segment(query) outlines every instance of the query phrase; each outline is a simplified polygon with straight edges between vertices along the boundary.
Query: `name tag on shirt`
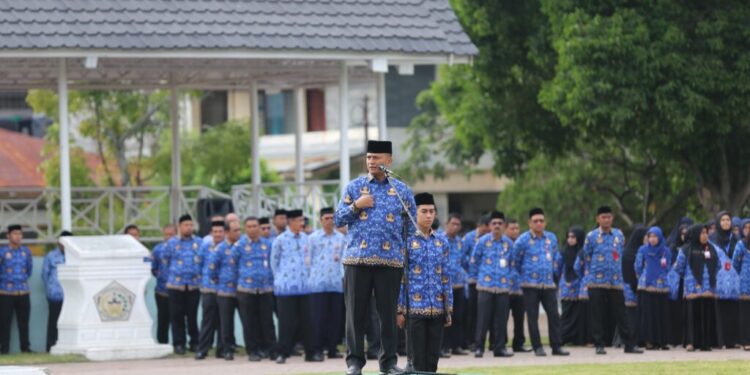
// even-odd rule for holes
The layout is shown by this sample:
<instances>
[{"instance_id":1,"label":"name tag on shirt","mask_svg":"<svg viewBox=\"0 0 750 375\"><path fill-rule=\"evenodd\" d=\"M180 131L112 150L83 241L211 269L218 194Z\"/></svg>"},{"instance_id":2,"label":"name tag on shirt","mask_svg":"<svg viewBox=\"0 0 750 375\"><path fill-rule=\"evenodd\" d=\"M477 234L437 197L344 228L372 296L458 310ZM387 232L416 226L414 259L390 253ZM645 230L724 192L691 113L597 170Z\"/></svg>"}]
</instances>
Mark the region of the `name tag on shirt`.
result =
<instances>
[{"instance_id":1,"label":"name tag on shirt","mask_svg":"<svg viewBox=\"0 0 750 375\"><path fill-rule=\"evenodd\" d=\"M704 250L704 255L705 259L711 259L711 255L710 251L706 250L705 252Z\"/></svg>"}]
</instances>

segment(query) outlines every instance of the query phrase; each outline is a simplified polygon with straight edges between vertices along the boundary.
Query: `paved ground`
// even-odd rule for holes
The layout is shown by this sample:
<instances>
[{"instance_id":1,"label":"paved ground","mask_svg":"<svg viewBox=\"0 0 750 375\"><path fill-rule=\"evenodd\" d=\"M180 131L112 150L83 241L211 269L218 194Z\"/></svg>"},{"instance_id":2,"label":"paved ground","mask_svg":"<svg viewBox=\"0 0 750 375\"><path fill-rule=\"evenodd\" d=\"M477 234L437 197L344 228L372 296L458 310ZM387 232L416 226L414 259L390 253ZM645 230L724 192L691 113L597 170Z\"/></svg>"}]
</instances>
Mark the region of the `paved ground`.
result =
<instances>
[{"instance_id":1,"label":"paved ground","mask_svg":"<svg viewBox=\"0 0 750 375\"><path fill-rule=\"evenodd\" d=\"M252 363L240 358L230 362L212 358L200 362L188 357L151 360L90 363L52 364L45 366L52 375L73 375L102 374L133 375L137 374L186 375L281 374L342 373L346 370L344 360L330 360L320 363L306 363L299 357L293 357L284 366L268 361ZM440 361L440 369L457 369L471 367L491 367L595 363L630 363L658 361L720 361L736 359L750 360L750 353L737 349L689 353L680 348L667 351L648 351L642 355L626 355L620 350L610 348L607 356L596 356L592 348L570 348L571 357L552 357L538 358L528 353L520 354L508 359L495 358L486 354L484 358L477 359L472 356L456 356ZM365 372L374 372L378 370L376 362L368 362ZM404 365L404 358L400 358L399 365Z\"/></svg>"}]
</instances>

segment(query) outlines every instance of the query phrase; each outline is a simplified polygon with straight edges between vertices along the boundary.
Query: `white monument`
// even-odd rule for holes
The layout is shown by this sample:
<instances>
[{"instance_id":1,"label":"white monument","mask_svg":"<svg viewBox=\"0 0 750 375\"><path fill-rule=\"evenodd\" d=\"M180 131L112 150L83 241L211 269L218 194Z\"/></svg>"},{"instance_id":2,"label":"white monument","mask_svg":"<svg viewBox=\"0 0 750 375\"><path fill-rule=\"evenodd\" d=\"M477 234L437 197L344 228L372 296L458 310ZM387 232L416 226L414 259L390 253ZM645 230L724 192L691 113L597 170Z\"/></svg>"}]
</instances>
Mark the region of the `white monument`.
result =
<instances>
[{"instance_id":1,"label":"white monument","mask_svg":"<svg viewBox=\"0 0 750 375\"><path fill-rule=\"evenodd\" d=\"M72 236L59 238L65 249L65 264L58 267L58 276L64 291L64 302L58 322L59 337L56 345L50 349L52 354L81 354L93 361L152 358L162 357L171 353L170 345L157 344L152 335L153 321L144 301L145 289L150 277L150 265L143 260L150 254L145 247L128 234L108 236Z\"/></svg>"}]
</instances>

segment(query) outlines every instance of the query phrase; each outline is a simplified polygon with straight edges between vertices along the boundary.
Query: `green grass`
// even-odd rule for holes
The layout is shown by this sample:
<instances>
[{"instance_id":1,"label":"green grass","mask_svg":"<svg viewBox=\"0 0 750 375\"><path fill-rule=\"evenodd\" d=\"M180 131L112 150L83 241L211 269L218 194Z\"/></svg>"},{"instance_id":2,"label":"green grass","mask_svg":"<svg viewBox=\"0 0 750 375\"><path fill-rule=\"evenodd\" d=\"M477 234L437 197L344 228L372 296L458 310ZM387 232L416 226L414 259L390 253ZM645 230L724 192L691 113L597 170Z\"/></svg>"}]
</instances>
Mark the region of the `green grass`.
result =
<instances>
[{"instance_id":1,"label":"green grass","mask_svg":"<svg viewBox=\"0 0 750 375\"><path fill-rule=\"evenodd\" d=\"M20 354L0 355L0 366L7 365L33 365L55 363L87 362L88 360L84 356L75 354L61 355L52 355L48 353L18 353Z\"/></svg>"},{"instance_id":2,"label":"green grass","mask_svg":"<svg viewBox=\"0 0 750 375\"><path fill-rule=\"evenodd\" d=\"M733 360L724 362L714 361L658 362L628 363L604 365L600 364L587 364L544 366L527 366L521 367L509 366L458 368L439 369L440 372L463 375L531 375L542 374L546 375L553 374L557 375L604 374L608 375L659 374L681 374L694 373L703 375L710 374L735 374L750 373L750 361ZM324 374L333 375L338 373ZM366 372L367 375L372 373Z\"/></svg>"}]
</instances>

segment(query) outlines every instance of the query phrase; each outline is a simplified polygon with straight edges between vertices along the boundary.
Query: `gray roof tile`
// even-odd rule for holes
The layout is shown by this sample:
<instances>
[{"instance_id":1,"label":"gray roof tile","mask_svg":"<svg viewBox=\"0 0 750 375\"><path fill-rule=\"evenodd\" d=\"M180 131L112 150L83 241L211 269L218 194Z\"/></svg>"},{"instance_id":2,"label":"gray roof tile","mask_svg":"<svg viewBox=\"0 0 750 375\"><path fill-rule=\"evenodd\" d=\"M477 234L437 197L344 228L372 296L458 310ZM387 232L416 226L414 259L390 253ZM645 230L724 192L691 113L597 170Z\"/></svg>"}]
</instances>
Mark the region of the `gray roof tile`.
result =
<instances>
[{"instance_id":1,"label":"gray roof tile","mask_svg":"<svg viewBox=\"0 0 750 375\"><path fill-rule=\"evenodd\" d=\"M46 49L69 48L92 49L249 49L375 52L399 52L421 54L441 54L474 55L478 51L463 31L448 0L23 0L0 0L0 49Z\"/></svg>"}]
</instances>

